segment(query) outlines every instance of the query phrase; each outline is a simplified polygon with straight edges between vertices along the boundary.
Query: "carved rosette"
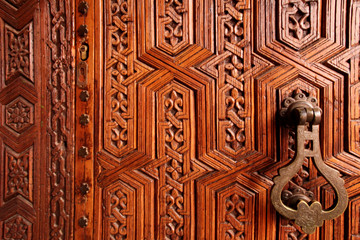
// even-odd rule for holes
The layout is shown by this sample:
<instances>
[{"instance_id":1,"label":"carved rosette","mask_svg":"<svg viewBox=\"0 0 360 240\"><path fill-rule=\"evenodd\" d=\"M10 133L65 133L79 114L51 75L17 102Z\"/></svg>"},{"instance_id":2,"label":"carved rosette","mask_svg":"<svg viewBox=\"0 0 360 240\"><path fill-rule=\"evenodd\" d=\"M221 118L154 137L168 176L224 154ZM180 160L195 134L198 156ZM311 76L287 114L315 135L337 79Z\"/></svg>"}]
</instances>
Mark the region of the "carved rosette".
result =
<instances>
[{"instance_id":1,"label":"carved rosette","mask_svg":"<svg viewBox=\"0 0 360 240\"><path fill-rule=\"evenodd\" d=\"M279 12L282 14L279 14L280 21L279 27L280 39L290 46L298 50L299 50L310 44L320 38L320 15L319 0L281 0L279 7Z\"/></svg>"},{"instance_id":2,"label":"carved rosette","mask_svg":"<svg viewBox=\"0 0 360 240\"><path fill-rule=\"evenodd\" d=\"M34 81L33 76L33 27L31 22L19 31L14 29L8 25L5 26L5 56L6 66L5 70L6 78L6 83L20 75L24 77L32 82Z\"/></svg>"},{"instance_id":3,"label":"carved rosette","mask_svg":"<svg viewBox=\"0 0 360 240\"><path fill-rule=\"evenodd\" d=\"M8 104L7 103L5 110L6 114L6 125L17 133L21 133L34 124L34 108L33 104L32 104L23 98L19 97L14 100Z\"/></svg>"},{"instance_id":4,"label":"carved rosette","mask_svg":"<svg viewBox=\"0 0 360 240\"><path fill-rule=\"evenodd\" d=\"M31 223L21 216L20 215L16 215L4 221L4 230L2 239L6 240L21 239L26 240L30 240L32 235L32 223Z\"/></svg>"}]
</instances>

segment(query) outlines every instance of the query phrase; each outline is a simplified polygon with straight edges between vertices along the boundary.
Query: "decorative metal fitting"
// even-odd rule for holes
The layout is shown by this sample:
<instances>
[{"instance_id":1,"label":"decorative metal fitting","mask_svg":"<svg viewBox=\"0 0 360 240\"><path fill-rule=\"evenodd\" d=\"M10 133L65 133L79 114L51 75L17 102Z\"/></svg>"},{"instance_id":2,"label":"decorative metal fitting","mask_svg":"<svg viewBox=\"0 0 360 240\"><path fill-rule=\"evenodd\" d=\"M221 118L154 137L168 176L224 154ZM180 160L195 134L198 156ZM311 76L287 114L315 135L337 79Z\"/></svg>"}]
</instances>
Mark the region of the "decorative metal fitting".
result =
<instances>
[{"instance_id":1,"label":"decorative metal fitting","mask_svg":"<svg viewBox=\"0 0 360 240\"><path fill-rule=\"evenodd\" d=\"M84 126L85 126L90 122L90 118L89 115L85 114L82 114L79 119L80 124Z\"/></svg>"},{"instance_id":2,"label":"decorative metal fitting","mask_svg":"<svg viewBox=\"0 0 360 240\"><path fill-rule=\"evenodd\" d=\"M79 36L82 37L86 37L88 33L88 29L87 25L80 25L77 31Z\"/></svg>"},{"instance_id":3,"label":"decorative metal fitting","mask_svg":"<svg viewBox=\"0 0 360 240\"><path fill-rule=\"evenodd\" d=\"M87 90L83 90L82 92L81 90L80 96L79 96L81 101L86 102L89 100L90 95L88 91Z\"/></svg>"},{"instance_id":4,"label":"decorative metal fitting","mask_svg":"<svg viewBox=\"0 0 360 240\"><path fill-rule=\"evenodd\" d=\"M88 44L85 43L81 45L79 49L80 54L80 58L82 61L86 61L88 59L89 55L89 48Z\"/></svg>"},{"instance_id":5,"label":"decorative metal fitting","mask_svg":"<svg viewBox=\"0 0 360 240\"><path fill-rule=\"evenodd\" d=\"M284 105L279 114L288 125L294 125L297 127L296 140L296 157L289 165L280 169L278 176L274 178L274 185L271 194L271 200L274 207L280 214L289 219L294 219L296 224L300 226L305 233L310 234L314 232L316 228L322 226L324 220L328 220L336 218L344 212L347 206L348 200L348 195L344 186L344 180L340 177L340 173L336 170L330 167L323 162L320 149L319 132L319 124L321 121L321 110L317 105L317 100L314 98L307 98L304 94L300 93L293 98L286 98L283 104ZM318 170L332 186L336 194L336 203L333 208L326 210L322 210L322 206L320 202L313 200L314 194L301 188L291 191L283 189L293 177L299 171L303 164L305 158L312 159L315 165ZM305 149L305 142L312 141L312 149Z\"/></svg>"},{"instance_id":6,"label":"decorative metal fitting","mask_svg":"<svg viewBox=\"0 0 360 240\"><path fill-rule=\"evenodd\" d=\"M81 184L80 188L79 188L82 195L85 195L89 193L90 189L90 187L88 183L85 182Z\"/></svg>"},{"instance_id":7,"label":"decorative metal fitting","mask_svg":"<svg viewBox=\"0 0 360 240\"><path fill-rule=\"evenodd\" d=\"M81 1L79 4L78 8L78 12L83 15L87 15L89 7L89 4L85 1Z\"/></svg>"},{"instance_id":8,"label":"decorative metal fitting","mask_svg":"<svg viewBox=\"0 0 360 240\"><path fill-rule=\"evenodd\" d=\"M84 216L82 217L78 220L78 222L79 226L83 228L87 227L89 222L88 218Z\"/></svg>"},{"instance_id":9,"label":"decorative metal fitting","mask_svg":"<svg viewBox=\"0 0 360 240\"><path fill-rule=\"evenodd\" d=\"M84 158L88 156L89 154L89 149L85 146L81 146L78 152L79 156Z\"/></svg>"}]
</instances>

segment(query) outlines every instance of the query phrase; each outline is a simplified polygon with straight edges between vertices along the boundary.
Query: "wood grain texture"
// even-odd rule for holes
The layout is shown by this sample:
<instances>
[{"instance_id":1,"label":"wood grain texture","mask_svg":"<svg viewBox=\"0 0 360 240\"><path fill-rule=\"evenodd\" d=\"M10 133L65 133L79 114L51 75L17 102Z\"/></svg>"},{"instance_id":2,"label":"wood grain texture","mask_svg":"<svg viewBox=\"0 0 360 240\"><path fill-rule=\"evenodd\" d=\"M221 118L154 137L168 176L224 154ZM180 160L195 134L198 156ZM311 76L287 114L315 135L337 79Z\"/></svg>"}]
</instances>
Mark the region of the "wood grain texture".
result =
<instances>
[{"instance_id":1,"label":"wood grain texture","mask_svg":"<svg viewBox=\"0 0 360 240\"><path fill-rule=\"evenodd\" d=\"M313 235L306 235L292 222L277 216L269 201L269 193L278 169L288 163L295 156L294 133L285 129L277 121L277 113L283 99L299 92L317 98L325 116L322 125L322 151L325 161L340 170L345 178L356 182L358 171L357 157L350 150L358 137L350 138L350 128L346 123L350 112L355 110L347 93L351 92L347 85L351 70L355 76L359 64L349 65L343 56L351 52L351 57L359 57L350 49L347 31L358 35L357 4L343 1L221 1L128 1L106 2L98 13L98 21L105 20L101 30L97 30L97 38L104 47L104 62L100 51L95 65L103 65L104 79L95 84L95 92L102 92L95 103L106 114L96 113L97 159L95 216L102 224L95 231L98 235L108 238L132 238L141 236L146 239L343 239L349 231L337 225L346 226L344 217L328 222ZM305 159L303 167L286 188L291 190L297 187L310 192L328 208L333 202L333 194L325 179L319 175L311 159ZM344 13L337 12L340 8L353 12L347 25ZM109 221L118 226L114 232L108 231ZM145 205L155 207L141 214ZM352 48L357 49L359 42L352 40ZM143 70L136 71L135 65L141 65ZM140 197L131 191L145 193ZM102 71L98 71L98 78L102 80ZM115 216L113 210L123 214ZM129 175L134 178L126 183ZM109 198L115 199L109 204ZM135 225L131 222L145 224Z\"/></svg>"},{"instance_id":2,"label":"wood grain texture","mask_svg":"<svg viewBox=\"0 0 360 240\"><path fill-rule=\"evenodd\" d=\"M0 0L0 239L265 239L298 240L337 239L359 239L360 160L360 2L356 0L278 0L193 0L90 0L87 14L78 13L79 0ZM325 162L340 171L349 194L349 209L339 218L327 222L313 234L307 235L293 222L278 216L270 202L270 191L279 168L288 164L295 156L295 132L284 127L279 121L278 112L284 99L300 92L316 98L323 111L321 126L321 151ZM296 189L310 193L328 209L335 202L333 189L315 168L311 158L306 158L302 167L285 188L291 193ZM79 49L85 44L89 47L88 58L81 59ZM87 35L80 37L76 30L85 23L89 29ZM89 116L87 124L82 124L80 120L84 113ZM85 89L88 93L86 102L79 98ZM88 219L87 226L80 227L82 216ZM85 146L88 156L79 155ZM82 188L84 183L88 184L88 190ZM305 147L313 147L309 141Z\"/></svg>"}]
</instances>

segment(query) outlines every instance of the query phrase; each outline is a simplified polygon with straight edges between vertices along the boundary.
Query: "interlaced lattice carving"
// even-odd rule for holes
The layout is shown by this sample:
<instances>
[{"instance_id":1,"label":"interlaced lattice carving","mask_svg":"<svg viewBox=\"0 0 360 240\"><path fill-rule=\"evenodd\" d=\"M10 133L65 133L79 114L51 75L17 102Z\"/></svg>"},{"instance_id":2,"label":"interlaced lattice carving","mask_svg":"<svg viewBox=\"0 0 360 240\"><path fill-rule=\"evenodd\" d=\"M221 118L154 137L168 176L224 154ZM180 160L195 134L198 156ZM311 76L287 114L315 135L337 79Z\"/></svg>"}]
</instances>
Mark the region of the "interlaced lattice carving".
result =
<instances>
[{"instance_id":1,"label":"interlaced lattice carving","mask_svg":"<svg viewBox=\"0 0 360 240\"><path fill-rule=\"evenodd\" d=\"M245 214L245 199L241 198L238 194L234 194L227 199L226 200L226 218L227 222L231 225L231 229L228 229L226 232L225 239L241 239L241 240L245 239L245 229L243 220L241 219Z\"/></svg>"},{"instance_id":2,"label":"interlaced lattice carving","mask_svg":"<svg viewBox=\"0 0 360 240\"><path fill-rule=\"evenodd\" d=\"M291 46L297 49L301 49L303 47L316 40L320 37L319 28L320 23L318 14L319 14L318 0L305 0L307 1L299 0L282 0L280 5L281 19L281 26L279 30L281 39Z\"/></svg>"},{"instance_id":3,"label":"interlaced lattice carving","mask_svg":"<svg viewBox=\"0 0 360 240\"><path fill-rule=\"evenodd\" d=\"M72 121L71 112L72 85L73 81L71 77L73 73L71 54L71 46L72 28L68 27L71 22L71 13L63 0L48 0L50 12L50 31L48 44L50 48L51 64L51 74L47 83L47 92L48 90L47 100L49 103L48 124L47 129L50 150L49 154L50 160L48 172L50 179L50 219L50 239L65 239L69 237L70 231L67 227L71 220L71 213L72 203L68 200L71 196L71 177L70 172L72 168L73 157L71 152L72 146L72 134L71 125Z\"/></svg>"},{"instance_id":4,"label":"interlaced lattice carving","mask_svg":"<svg viewBox=\"0 0 360 240\"><path fill-rule=\"evenodd\" d=\"M159 26L159 31L157 31L158 41L158 46L167 53L171 55L175 55L181 50L185 47L189 45L189 21L188 17L189 13L189 2L181 0L158 0L158 9L157 7L158 14L157 19Z\"/></svg>"},{"instance_id":5,"label":"interlaced lattice carving","mask_svg":"<svg viewBox=\"0 0 360 240\"><path fill-rule=\"evenodd\" d=\"M127 239L127 226L126 217L123 213L127 210L127 200L126 196L121 190L117 190L111 197L111 215L110 215L113 219L112 223L111 221L111 226L107 226L110 228L110 239L116 240L121 239Z\"/></svg>"}]
</instances>

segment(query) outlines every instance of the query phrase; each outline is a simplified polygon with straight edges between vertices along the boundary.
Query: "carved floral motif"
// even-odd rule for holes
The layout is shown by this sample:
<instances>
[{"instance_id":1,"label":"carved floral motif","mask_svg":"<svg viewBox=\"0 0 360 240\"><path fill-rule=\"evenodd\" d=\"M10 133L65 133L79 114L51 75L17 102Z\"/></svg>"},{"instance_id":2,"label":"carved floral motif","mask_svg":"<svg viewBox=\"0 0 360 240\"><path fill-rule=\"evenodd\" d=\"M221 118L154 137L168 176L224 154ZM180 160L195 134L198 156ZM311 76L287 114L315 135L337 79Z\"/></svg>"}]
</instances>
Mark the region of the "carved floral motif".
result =
<instances>
[{"instance_id":1,"label":"carved floral motif","mask_svg":"<svg viewBox=\"0 0 360 240\"><path fill-rule=\"evenodd\" d=\"M5 154L5 162L7 167L6 176L6 192L5 196L8 197L14 194L18 193L22 195L32 201L31 189L29 184L31 180L32 174L33 154L32 148L21 154L17 154L9 149L6 149Z\"/></svg>"},{"instance_id":2,"label":"carved floral motif","mask_svg":"<svg viewBox=\"0 0 360 240\"><path fill-rule=\"evenodd\" d=\"M183 176L184 171L183 166L183 158L181 157L177 159L173 158L165 164L165 174L167 181L167 189L164 198L166 205L166 221L167 223L165 227L166 238L173 239L183 239L184 235L184 221L182 212L184 209L184 192L183 187L179 188L179 186L183 186L183 184L179 182L179 178ZM177 116L183 114L183 95L177 92L174 89L164 96L165 114L166 121L168 124L165 140L167 148L168 148L181 154L181 148L183 148L185 143L183 134L184 122Z\"/></svg>"},{"instance_id":3,"label":"carved floral motif","mask_svg":"<svg viewBox=\"0 0 360 240\"><path fill-rule=\"evenodd\" d=\"M165 101L167 117L167 120L171 123L171 127L168 128L166 132L166 136L165 140L169 147L175 151L179 148L184 145L184 139L183 134L182 123L178 121L177 121L176 117L175 117L178 112L182 112L182 108L183 102L182 95L173 90L167 97Z\"/></svg>"},{"instance_id":4,"label":"carved floral motif","mask_svg":"<svg viewBox=\"0 0 360 240\"><path fill-rule=\"evenodd\" d=\"M34 123L34 109L33 105L26 100L21 97L18 97L13 101L9 103L6 107L6 125L14 130L19 133L20 133L26 129Z\"/></svg>"},{"instance_id":5,"label":"carved floral motif","mask_svg":"<svg viewBox=\"0 0 360 240\"><path fill-rule=\"evenodd\" d=\"M241 239L245 239L245 230L244 221L240 218L245 215L245 199L240 197L239 195L235 193L228 198L227 198L225 203L226 205L226 210L225 217L228 223L231 227L226 231L225 235L225 239L234 240Z\"/></svg>"},{"instance_id":6,"label":"carved floral motif","mask_svg":"<svg viewBox=\"0 0 360 240\"><path fill-rule=\"evenodd\" d=\"M111 195L111 206L110 204L111 209L111 213L110 217L114 220L111 222L111 226L107 226L110 228L110 239L118 240L123 239L127 239L127 226L126 217L123 213L128 210L127 203L127 198L125 194L119 189Z\"/></svg>"},{"instance_id":7,"label":"carved floral motif","mask_svg":"<svg viewBox=\"0 0 360 240\"><path fill-rule=\"evenodd\" d=\"M280 6L281 18L280 22L281 22L280 28L279 30L281 39L291 46L297 49L297 50L310 43L316 40L320 37L319 28L319 13L318 0L282 0Z\"/></svg>"},{"instance_id":8,"label":"carved floral motif","mask_svg":"<svg viewBox=\"0 0 360 240\"><path fill-rule=\"evenodd\" d=\"M220 38L220 45L222 48L218 50L224 53L224 60L218 64L219 77L221 81L219 84L220 98L223 98L226 105L226 112L224 117L221 113L220 118L224 118L220 124L225 127L220 128L221 132L218 134L225 134L226 147L233 155L245 147L246 136L245 131L245 119L246 113L244 85L244 73L250 69L251 61L249 54L250 40L247 35L245 27L245 21L246 11L241 1L234 0L222 2L221 8L225 10L219 13L221 20L219 26L223 34Z\"/></svg>"},{"instance_id":9,"label":"carved floral motif","mask_svg":"<svg viewBox=\"0 0 360 240\"><path fill-rule=\"evenodd\" d=\"M107 46L107 55L108 59L106 63L106 68L107 76L105 81L106 91L105 113L106 119L105 135L109 140L106 144L112 151L115 155L120 156L119 153L131 145L129 142L133 133L127 131L132 128L134 123L133 114L133 106L128 96L131 86L129 80L135 73L132 55L132 30L133 22L131 9L133 8L133 3L129 3L125 0L108 0L108 7L111 11L108 17L108 25L106 28L108 42Z\"/></svg>"},{"instance_id":10,"label":"carved floral motif","mask_svg":"<svg viewBox=\"0 0 360 240\"><path fill-rule=\"evenodd\" d=\"M6 79L9 79L16 74L20 74L24 76L33 82L32 56L32 24L29 24L20 31L15 30L9 26L6 26L5 35L6 39L5 44L6 42Z\"/></svg>"},{"instance_id":11,"label":"carved floral motif","mask_svg":"<svg viewBox=\"0 0 360 240\"><path fill-rule=\"evenodd\" d=\"M18 215L15 216L4 222L4 235L2 239L7 240L30 240L31 232L31 228L32 228L31 224L22 217Z\"/></svg>"},{"instance_id":12,"label":"carved floral motif","mask_svg":"<svg viewBox=\"0 0 360 240\"><path fill-rule=\"evenodd\" d=\"M245 124L244 120L240 117L242 112L244 111L245 100L241 92L239 92L237 88L232 88L229 92L227 98L226 96L225 102L227 106L227 116L231 121L233 123L231 127L226 129L226 141L231 149L238 150L244 147L244 143L246 138L245 135Z\"/></svg>"},{"instance_id":13,"label":"carved floral motif","mask_svg":"<svg viewBox=\"0 0 360 240\"><path fill-rule=\"evenodd\" d=\"M189 26L188 13L189 11L188 2L181 0L158 0L159 7L158 8L158 15L157 17L159 26L159 30L157 33L159 47L171 55L175 55L181 50L189 44Z\"/></svg>"}]
</instances>

